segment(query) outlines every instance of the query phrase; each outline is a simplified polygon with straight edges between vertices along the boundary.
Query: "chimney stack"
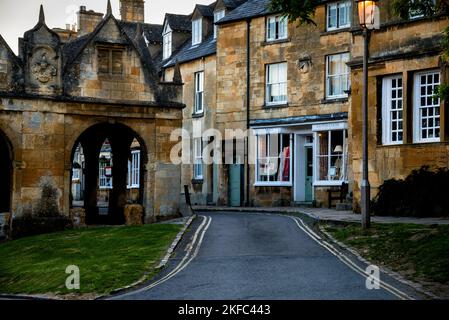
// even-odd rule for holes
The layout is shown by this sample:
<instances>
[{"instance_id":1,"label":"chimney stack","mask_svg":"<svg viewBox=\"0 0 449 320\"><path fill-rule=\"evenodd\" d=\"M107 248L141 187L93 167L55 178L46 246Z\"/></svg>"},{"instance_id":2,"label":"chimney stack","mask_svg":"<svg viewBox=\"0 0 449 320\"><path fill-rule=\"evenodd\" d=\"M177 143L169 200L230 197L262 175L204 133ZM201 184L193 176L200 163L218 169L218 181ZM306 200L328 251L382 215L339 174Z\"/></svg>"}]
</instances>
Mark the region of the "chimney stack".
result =
<instances>
[{"instance_id":1,"label":"chimney stack","mask_svg":"<svg viewBox=\"0 0 449 320\"><path fill-rule=\"evenodd\" d=\"M78 37L83 36L90 33L94 31L98 24L102 21L103 17L103 15L104 14L95 12L92 10L87 11L86 6L81 6L79 11L78 14Z\"/></svg>"},{"instance_id":2,"label":"chimney stack","mask_svg":"<svg viewBox=\"0 0 449 320\"><path fill-rule=\"evenodd\" d=\"M144 15L144 0L120 0L120 9L121 17L122 21L133 22L137 22L144 23L145 18Z\"/></svg>"}]
</instances>

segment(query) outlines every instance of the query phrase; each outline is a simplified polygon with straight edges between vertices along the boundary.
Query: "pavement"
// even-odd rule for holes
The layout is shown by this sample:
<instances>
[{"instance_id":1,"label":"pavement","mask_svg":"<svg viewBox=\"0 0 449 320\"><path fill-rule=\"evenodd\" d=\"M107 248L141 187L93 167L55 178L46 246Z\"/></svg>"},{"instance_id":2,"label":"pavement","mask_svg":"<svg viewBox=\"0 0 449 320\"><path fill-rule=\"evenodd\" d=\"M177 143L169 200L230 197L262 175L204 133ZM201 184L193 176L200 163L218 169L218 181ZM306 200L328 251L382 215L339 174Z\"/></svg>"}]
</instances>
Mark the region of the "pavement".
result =
<instances>
[{"instance_id":1,"label":"pavement","mask_svg":"<svg viewBox=\"0 0 449 320\"><path fill-rule=\"evenodd\" d=\"M361 223L361 215L353 213L352 211L337 211L333 209L323 208L311 208L289 207L266 207L262 208L246 207L230 207L208 206L194 206L193 209L197 211L208 212L246 212L269 213L290 214L301 215L319 222L352 222ZM449 224L449 219L445 218L424 218L402 217L390 217L372 216L371 221L375 223L401 223L412 224L435 225L445 225Z\"/></svg>"},{"instance_id":2,"label":"pavement","mask_svg":"<svg viewBox=\"0 0 449 320\"><path fill-rule=\"evenodd\" d=\"M321 238L305 225L300 218L256 212L244 214L224 211L220 212L199 212L200 216L193 224L164 271L151 282L132 290L109 298L115 300L279 300L307 300L311 299L336 300L387 300L423 298L411 288L385 274L380 273L381 285L380 289L370 290L366 287L367 280L366 265L349 254L336 251L327 241Z\"/></svg>"}]
</instances>

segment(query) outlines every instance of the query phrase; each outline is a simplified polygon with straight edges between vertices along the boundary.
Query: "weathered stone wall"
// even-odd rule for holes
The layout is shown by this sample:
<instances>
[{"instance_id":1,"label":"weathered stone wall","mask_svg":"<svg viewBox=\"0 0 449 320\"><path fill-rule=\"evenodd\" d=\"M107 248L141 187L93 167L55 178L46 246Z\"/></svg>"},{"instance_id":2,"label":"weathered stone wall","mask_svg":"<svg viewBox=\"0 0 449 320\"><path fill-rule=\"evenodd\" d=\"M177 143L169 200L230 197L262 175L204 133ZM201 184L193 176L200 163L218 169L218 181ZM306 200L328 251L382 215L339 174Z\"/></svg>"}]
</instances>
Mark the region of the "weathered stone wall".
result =
<instances>
[{"instance_id":1,"label":"weathered stone wall","mask_svg":"<svg viewBox=\"0 0 449 320\"><path fill-rule=\"evenodd\" d=\"M129 106L57 102L52 100L10 98L12 99L1 99L0 110L0 127L12 144L14 157L13 191L12 212L18 216L35 211L41 192L39 184L43 176L50 178L60 195L58 202L59 209L64 215L69 216L71 176L72 152L77 140L84 131L98 123L119 123L132 129L144 142L148 151L145 176L144 199L146 218L149 222L152 217L162 215L177 215L179 208L179 191L180 167L170 163L170 150L173 144L170 140L170 131L181 127L181 108L158 108L139 106Z\"/></svg>"},{"instance_id":2,"label":"weathered stone wall","mask_svg":"<svg viewBox=\"0 0 449 320\"><path fill-rule=\"evenodd\" d=\"M326 22L325 14L326 10L325 6L318 6L315 18L318 26L300 26L290 23L288 27L288 39L271 43L266 43L266 17L251 19L250 40L250 77L251 81L250 96L250 114L251 120L285 118L297 116L331 114L349 111L350 99L325 100L326 55L351 51L352 35L348 30L337 32L325 32ZM246 21L220 25L217 43L217 126L223 133L226 128L246 130L246 54L246 45L247 25ZM288 105L271 107L265 105L266 64L287 62ZM255 176L255 166L250 165L251 202L255 205L290 205L293 200L292 187L273 187L269 188L253 187ZM225 171L220 170L220 202L225 203L228 194ZM299 67L299 60L309 60L310 64L304 70ZM255 148L250 145L250 151ZM319 191L315 196L320 197Z\"/></svg>"},{"instance_id":3,"label":"weathered stone wall","mask_svg":"<svg viewBox=\"0 0 449 320\"><path fill-rule=\"evenodd\" d=\"M200 135L206 130L215 129L216 113L216 56L212 55L204 58L181 64L180 67L183 85L183 98L182 102L187 106L183 111L183 129L190 133L192 139L195 127ZM181 194L184 194L184 185L188 185L191 193L191 199L193 204L206 205L208 201L210 202L214 200L212 195L213 165L203 164L204 181L193 181L193 140L190 140L190 164L183 164L181 172ZM195 73L204 71L204 113L200 115L194 115L195 91ZM166 69L166 76L168 80L173 78L174 68ZM204 146L210 141L205 139Z\"/></svg>"},{"instance_id":4,"label":"weathered stone wall","mask_svg":"<svg viewBox=\"0 0 449 320\"><path fill-rule=\"evenodd\" d=\"M124 42L123 46L118 45L118 49L123 50L123 74L119 75L103 75L98 73L98 46L93 42L89 44L78 59L79 63L72 70L70 81L71 85L66 87L67 93L71 95L101 99L128 101L155 101L155 94L154 89L149 86L149 81L146 81L144 69L140 58L135 49L130 46L125 44L123 37L113 20L109 20L97 36L97 41L109 41Z\"/></svg>"},{"instance_id":5,"label":"weathered stone wall","mask_svg":"<svg viewBox=\"0 0 449 320\"><path fill-rule=\"evenodd\" d=\"M101 13L95 12L92 10L87 11L85 7L81 6L78 15L78 37L80 37L90 33L94 31L103 18L103 14Z\"/></svg>"},{"instance_id":6,"label":"weathered stone wall","mask_svg":"<svg viewBox=\"0 0 449 320\"><path fill-rule=\"evenodd\" d=\"M445 106L441 105L441 142L433 143L413 143L413 98L414 86L413 81L414 73L422 70L433 69L440 69L440 61L441 49L439 45L441 38L441 33L449 24L449 20L445 18L421 19L409 22L391 23L372 34L370 44L370 59L368 92L369 99L369 177L372 189L371 196L375 197L378 192L378 188L385 180L394 178L398 179L407 177L413 170L425 165L435 168L449 166L449 147L447 138L448 130ZM354 175L354 207L359 210L360 196L360 185L362 170L362 117L361 112L362 86L362 70L360 65L363 51L362 37L358 34L354 38L354 43L352 53L353 60L352 73L352 105L349 122L351 145L353 149L352 158L352 163ZM380 117L382 106L382 90L380 84L384 76L402 74L404 89L403 103L404 107L404 143L400 145L382 145L381 135L382 123Z\"/></svg>"}]
</instances>

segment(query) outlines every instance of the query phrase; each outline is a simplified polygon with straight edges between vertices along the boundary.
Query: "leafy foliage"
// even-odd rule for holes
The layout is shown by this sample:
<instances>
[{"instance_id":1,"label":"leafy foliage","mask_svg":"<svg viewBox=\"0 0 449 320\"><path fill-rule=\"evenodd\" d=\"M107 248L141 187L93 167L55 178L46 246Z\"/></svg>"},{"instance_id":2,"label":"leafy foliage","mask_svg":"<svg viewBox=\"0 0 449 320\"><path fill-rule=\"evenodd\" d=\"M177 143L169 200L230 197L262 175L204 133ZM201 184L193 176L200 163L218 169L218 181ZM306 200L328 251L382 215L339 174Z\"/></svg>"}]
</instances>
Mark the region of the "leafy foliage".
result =
<instances>
[{"instance_id":1,"label":"leafy foliage","mask_svg":"<svg viewBox=\"0 0 449 320\"><path fill-rule=\"evenodd\" d=\"M415 170L404 180L399 180L393 179L385 181L380 187L379 192L372 205L372 209L375 214L379 216L401 216L424 217L434 217L449 216L449 192L447 186L449 179L449 172L448 168L441 168L435 171L430 170L426 165L419 170Z\"/></svg>"},{"instance_id":2,"label":"leafy foliage","mask_svg":"<svg viewBox=\"0 0 449 320\"><path fill-rule=\"evenodd\" d=\"M316 25L313 19L318 1L319 0L272 0L271 3L270 9L275 12L280 12L284 15L287 16L290 22L294 22L299 19L299 24L311 24Z\"/></svg>"},{"instance_id":3,"label":"leafy foliage","mask_svg":"<svg viewBox=\"0 0 449 320\"><path fill-rule=\"evenodd\" d=\"M394 0L392 5L393 13L401 18L406 20L410 18L410 12L420 15L429 16L435 14L437 9L434 4L433 0L417 0L413 1L407 0Z\"/></svg>"}]
</instances>

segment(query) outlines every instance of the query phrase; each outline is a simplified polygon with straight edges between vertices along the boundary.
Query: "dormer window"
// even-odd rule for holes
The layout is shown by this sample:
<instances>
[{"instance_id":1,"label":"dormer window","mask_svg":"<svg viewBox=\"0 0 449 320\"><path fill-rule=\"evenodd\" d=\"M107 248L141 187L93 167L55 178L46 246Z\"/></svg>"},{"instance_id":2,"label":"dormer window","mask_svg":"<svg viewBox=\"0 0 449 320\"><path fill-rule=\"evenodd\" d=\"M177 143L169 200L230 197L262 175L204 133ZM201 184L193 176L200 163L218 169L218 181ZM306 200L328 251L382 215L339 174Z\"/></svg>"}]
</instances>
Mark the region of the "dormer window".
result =
<instances>
[{"instance_id":1,"label":"dormer window","mask_svg":"<svg viewBox=\"0 0 449 320\"><path fill-rule=\"evenodd\" d=\"M172 31L169 25L167 24L165 30L164 28L163 41L163 58L164 60L169 58L172 54Z\"/></svg>"},{"instance_id":2,"label":"dormer window","mask_svg":"<svg viewBox=\"0 0 449 320\"><path fill-rule=\"evenodd\" d=\"M119 49L107 48L98 48L98 73L104 75L123 75L123 50Z\"/></svg>"},{"instance_id":3,"label":"dormer window","mask_svg":"<svg viewBox=\"0 0 449 320\"><path fill-rule=\"evenodd\" d=\"M218 38L217 37L218 31L218 27L215 23L222 19L225 15L225 9L217 11L214 13L214 39Z\"/></svg>"},{"instance_id":4,"label":"dormer window","mask_svg":"<svg viewBox=\"0 0 449 320\"><path fill-rule=\"evenodd\" d=\"M202 19L198 19L193 21L192 22L192 45L196 45L202 42Z\"/></svg>"}]
</instances>

